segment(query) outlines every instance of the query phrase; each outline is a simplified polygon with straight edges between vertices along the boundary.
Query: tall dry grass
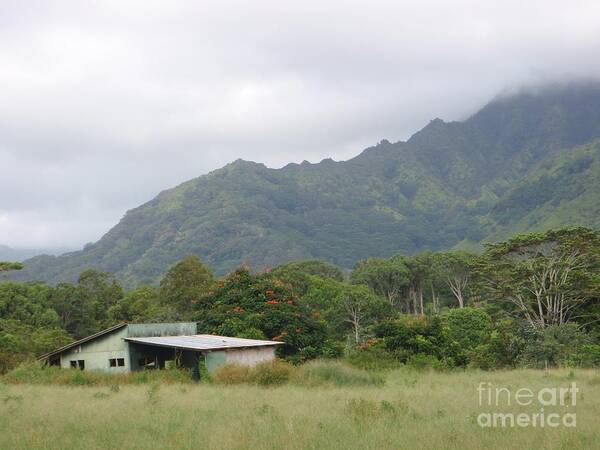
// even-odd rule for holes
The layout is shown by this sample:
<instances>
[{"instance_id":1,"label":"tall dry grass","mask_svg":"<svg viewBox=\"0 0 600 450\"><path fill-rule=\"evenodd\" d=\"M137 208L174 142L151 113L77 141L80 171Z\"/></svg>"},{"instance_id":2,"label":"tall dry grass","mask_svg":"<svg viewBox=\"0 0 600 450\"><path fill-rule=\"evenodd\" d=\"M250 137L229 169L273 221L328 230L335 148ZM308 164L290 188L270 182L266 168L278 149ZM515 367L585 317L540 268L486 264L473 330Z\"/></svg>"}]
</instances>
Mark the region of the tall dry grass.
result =
<instances>
[{"instance_id":1,"label":"tall dry grass","mask_svg":"<svg viewBox=\"0 0 600 450\"><path fill-rule=\"evenodd\" d=\"M334 383L311 386L291 384L267 388L254 385L162 384L155 382L143 385L101 386L57 386L38 384L0 384L0 449L155 449L390 449L404 448L441 449L595 449L600 441L600 373L592 371L551 370L547 372L528 370L489 372L470 371L445 373L398 370L387 373L385 385L377 384L336 387ZM509 428L483 429L478 426L475 419L482 409L478 404L477 386L483 381L516 389L523 386L537 391L543 387L567 386L575 380L581 390L576 409L577 428Z\"/></svg>"}]
</instances>

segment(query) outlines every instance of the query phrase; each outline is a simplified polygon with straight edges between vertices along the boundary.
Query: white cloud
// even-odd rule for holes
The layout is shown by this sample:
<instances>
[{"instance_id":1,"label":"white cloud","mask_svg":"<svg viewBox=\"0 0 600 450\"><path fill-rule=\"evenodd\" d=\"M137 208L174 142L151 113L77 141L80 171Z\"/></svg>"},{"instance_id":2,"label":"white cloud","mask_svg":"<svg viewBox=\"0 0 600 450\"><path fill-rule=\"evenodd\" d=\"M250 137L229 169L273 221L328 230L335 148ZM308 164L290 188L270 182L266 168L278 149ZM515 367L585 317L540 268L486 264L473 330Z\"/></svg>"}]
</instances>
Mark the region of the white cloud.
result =
<instances>
[{"instance_id":1,"label":"white cloud","mask_svg":"<svg viewBox=\"0 0 600 450\"><path fill-rule=\"evenodd\" d=\"M4 3L0 17L0 161L2 172L0 195L0 243L18 247L78 246L98 238L128 210L151 198L159 191L243 157L277 167L292 161L350 158L367 145L383 139L403 140L432 118L463 119L501 90L528 83L600 75L600 4L594 1L452 1L267 1L174 2L146 1L44 1Z\"/></svg>"}]
</instances>

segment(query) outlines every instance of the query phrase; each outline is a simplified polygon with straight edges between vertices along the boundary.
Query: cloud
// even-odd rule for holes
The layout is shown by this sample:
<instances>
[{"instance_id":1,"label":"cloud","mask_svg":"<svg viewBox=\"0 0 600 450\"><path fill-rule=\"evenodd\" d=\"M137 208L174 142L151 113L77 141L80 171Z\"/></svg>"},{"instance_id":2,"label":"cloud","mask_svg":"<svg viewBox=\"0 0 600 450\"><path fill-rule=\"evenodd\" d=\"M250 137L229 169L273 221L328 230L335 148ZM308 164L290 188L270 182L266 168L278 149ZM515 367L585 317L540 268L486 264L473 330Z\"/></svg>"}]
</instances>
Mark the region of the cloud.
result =
<instances>
[{"instance_id":1,"label":"cloud","mask_svg":"<svg viewBox=\"0 0 600 450\"><path fill-rule=\"evenodd\" d=\"M76 247L97 239L128 210L153 197L157 192L241 158L259 161L276 168L293 161L349 158L382 139L404 140L434 117L462 120L499 92L519 85L597 76L600 72L600 7L597 2L521 1L490 2L472 1L327 1L267 1L175 2L122 0L97 2L61 1L14 2L4 5L0 20L0 161L2 172L0 195L0 243L17 247Z\"/></svg>"}]
</instances>

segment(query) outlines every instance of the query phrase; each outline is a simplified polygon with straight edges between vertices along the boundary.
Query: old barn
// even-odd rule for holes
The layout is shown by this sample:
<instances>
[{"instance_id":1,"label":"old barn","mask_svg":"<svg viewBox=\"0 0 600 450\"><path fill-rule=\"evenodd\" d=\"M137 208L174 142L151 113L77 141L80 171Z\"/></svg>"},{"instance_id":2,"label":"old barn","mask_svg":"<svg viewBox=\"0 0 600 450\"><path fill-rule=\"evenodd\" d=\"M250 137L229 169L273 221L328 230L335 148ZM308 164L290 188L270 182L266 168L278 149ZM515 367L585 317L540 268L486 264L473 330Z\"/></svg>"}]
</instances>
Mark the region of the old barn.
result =
<instances>
[{"instance_id":1,"label":"old barn","mask_svg":"<svg viewBox=\"0 0 600 450\"><path fill-rule=\"evenodd\" d=\"M280 342L198 334L196 323L168 323L120 324L79 340L39 357L48 364L68 368L118 373L149 369L160 369L173 366L189 368L194 378L199 378L199 364L203 358L208 371L211 372L223 364L234 363L251 366L275 358L275 350Z\"/></svg>"}]
</instances>

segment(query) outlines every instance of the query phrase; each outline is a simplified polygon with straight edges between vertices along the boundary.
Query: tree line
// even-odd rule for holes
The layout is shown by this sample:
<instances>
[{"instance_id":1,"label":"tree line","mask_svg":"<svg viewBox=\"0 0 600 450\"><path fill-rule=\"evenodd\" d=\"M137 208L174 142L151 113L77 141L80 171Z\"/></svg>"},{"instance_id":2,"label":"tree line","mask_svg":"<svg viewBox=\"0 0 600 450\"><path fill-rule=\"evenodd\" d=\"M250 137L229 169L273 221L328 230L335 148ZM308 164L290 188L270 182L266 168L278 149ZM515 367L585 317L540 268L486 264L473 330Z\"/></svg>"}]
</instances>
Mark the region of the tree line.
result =
<instances>
[{"instance_id":1,"label":"tree line","mask_svg":"<svg viewBox=\"0 0 600 450\"><path fill-rule=\"evenodd\" d=\"M488 369L500 367L566 365L598 366L600 361L600 232L579 227L514 236L506 241L487 245L480 255L459 251L421 253L360 260L349 273L325 261L296 261L256 273L244 266L218 279L197 256L189 255L169 269L158 286L145 285L125 291L113 275L92 270L82 272L76 283L63 283L53 286L37 282L19 283L7 281L0 283L0 371L6 371L25 360L120 322L197 321L199 332L260 339L272 339L284 342L279 355L295 363L318 357L347 357L366 368L409 364L441 367L474 366ZM0 262L0 271L20 270L21 264Z\"/></svg>"}]
</instances>

